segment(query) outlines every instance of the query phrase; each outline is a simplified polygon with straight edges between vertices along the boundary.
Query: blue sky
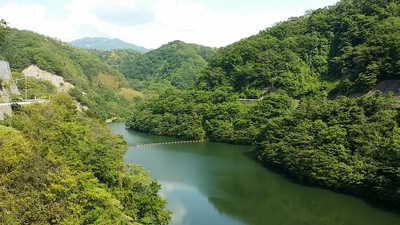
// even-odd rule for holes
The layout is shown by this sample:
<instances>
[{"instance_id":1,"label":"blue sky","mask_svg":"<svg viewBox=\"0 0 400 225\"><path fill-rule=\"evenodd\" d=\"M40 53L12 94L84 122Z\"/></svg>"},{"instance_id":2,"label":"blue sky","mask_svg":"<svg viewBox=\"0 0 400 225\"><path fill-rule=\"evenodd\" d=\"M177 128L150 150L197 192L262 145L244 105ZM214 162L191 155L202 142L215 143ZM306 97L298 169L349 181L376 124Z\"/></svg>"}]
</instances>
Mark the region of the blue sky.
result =
<instances>
[{"instance_id":1,"label":"blue sky","mask_svg":"<svg viewBox=\"0 0 400 225\"><path fill-rule=\"evenodd\" d=\"M301 16L309 9L315 9L335 4L339 0L192 0L49 0L0 0L0 18L4 19L10 23L12 27L34 31L64 41L69 41L84 37L103 37L116 38L148 48L157 48L164 44L174 40L180 40L190 43L195 43L213 47L225 46L246 37L256 34L260 31L290 17Z\"/></svg>"}]
</instances>

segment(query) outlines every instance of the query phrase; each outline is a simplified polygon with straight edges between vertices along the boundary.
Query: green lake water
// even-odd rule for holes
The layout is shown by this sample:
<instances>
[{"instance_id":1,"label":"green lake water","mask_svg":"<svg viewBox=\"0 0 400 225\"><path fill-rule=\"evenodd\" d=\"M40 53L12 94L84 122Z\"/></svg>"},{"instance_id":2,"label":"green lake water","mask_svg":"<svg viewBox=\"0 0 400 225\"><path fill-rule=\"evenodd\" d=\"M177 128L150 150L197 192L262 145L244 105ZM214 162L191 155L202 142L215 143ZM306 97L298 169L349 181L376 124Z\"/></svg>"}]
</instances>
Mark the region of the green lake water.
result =
<instances>
[{"instance_id":1,"label":"green lake water","mask_svg":"<svg viewBox=\"0 0 400 225\"><path fill-rule=\"evenodd\" d=\"M208 142L199 143L156 145L130 148L125 155L125 163L141 164L162 186L160 193L168 202L168 208L173 211L171 225L324 225L400 225L400 215L373 207L362 200L348 195L340 194L324 189L300 185L291 181L281 174L270 171L248 157L252 147ZM132 146L140 144L174 141L178 139L150 135L126 129L123 123L110 123L109 127L112 132L123 135L127 143Z\"/></svg>"}]
</instances>

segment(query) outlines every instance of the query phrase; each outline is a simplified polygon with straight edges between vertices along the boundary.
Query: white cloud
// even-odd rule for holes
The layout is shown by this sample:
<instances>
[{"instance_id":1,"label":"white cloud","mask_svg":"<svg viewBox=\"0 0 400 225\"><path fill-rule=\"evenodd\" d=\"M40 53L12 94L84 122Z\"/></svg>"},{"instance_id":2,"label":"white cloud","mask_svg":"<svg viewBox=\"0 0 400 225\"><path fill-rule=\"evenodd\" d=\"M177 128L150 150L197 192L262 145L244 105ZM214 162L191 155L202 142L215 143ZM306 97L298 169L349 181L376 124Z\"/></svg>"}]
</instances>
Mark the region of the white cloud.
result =
<instances>
[{"instance_id":1,"label":"white cloud","mask_svg":"<svg viewBox=\"0 0 400 225\"><path fill-rule=\"evenodd\" d=\"M297 16L303 14L304 10L310 8L312 0L302 7L288 5L291 0L283 0L278 4L261 1L253 1L248 4L242 4L241 8L227 7L222 11L218 7L210 8L198 0L115 0L111 1L105 0L70 0L68 4L58 6L59 2L55 2L50 6L41 5L43 1L36 0L36 4L25 5L18 3L10 3L0 6L0 15L14 27L21 29L27 29L65 41L69 41L87 36L99 36L114 37L149 48L157 48L163 44L178 39L186 42L195 43L216 47L223 46L255 34L278 21L284 20L291 16ZM54 9L65 16L55 19L50 17L55 14ZM49 13L49 9L54 10ZM273 8L270 4L274 4Z\"/></svg>"},{"instance_id":2,"label":"white cloud","mask_svg":"<svg viewBox=\"0 0 400 225\"><path fill-rule=\"evenodd\" d=\"M82 0L71 0L70 3L65 6L65 10L67 11L67 15L66 19L62 23L62 27L58 28L67 31L67 34L63 35L62 40L68 41L79 38L86 34L85 30L81 30L86 27L89 32L97 33L101 33L102 29L101 28L102 26L100 22L92 11L95 6L100 3L100 0L80 1Z\"/></svg>"},{"instance_id":3,"label":"white cloud","mask_svg":"<svg viewBox=\"0 0 400 225\"><path fill-rule=\"evenodd\" d=\"M97 5L93 10L99 20L106 23L110 23L116 25L126 26L130 26L135 27L133 26L144 25L153 22L155 17L154 12L151 7L149 7L145 4L139 4L134 1L124 1L118 0L120 1L114 1L110 2L105 1Z\"/></svg>"},{"instance_id":4,"label":"white cloud","mask_svg":"<svg viewBox=\"0 0 400 225\"><path fill-rule=\"evenodd\" d=\"M209 17L213 16L213 12L207 9L199 3L185 2L179 2L172 0L159 1L159 2L156 6L157 21L164 27L169 30L178 31L192 31L200 27L209 21Z\"/></svg>"},{"instance_id":5,"label":"white cloud","mask_svg":"<svg viewBox=\"0 0 400 225\"><path fill-rule=\"evenodd\" d=\"M6 21L10 22L10 25L14 27L20 27L23 29L31 27L35 25L39 25L47 10L44 6L37 4L29 6L20 4L15 2L7 4L0 8L0 14Z\"/></svg>"}]
</instances>

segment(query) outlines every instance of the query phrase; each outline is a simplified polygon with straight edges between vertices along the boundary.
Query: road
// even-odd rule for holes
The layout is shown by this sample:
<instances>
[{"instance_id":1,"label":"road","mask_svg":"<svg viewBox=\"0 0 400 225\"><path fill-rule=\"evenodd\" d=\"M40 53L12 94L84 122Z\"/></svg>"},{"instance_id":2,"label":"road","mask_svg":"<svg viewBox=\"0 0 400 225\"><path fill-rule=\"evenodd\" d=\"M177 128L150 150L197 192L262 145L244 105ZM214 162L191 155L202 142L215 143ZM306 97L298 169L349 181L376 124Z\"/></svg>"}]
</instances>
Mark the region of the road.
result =
<instances>
[{"instance_id":1,"label":"road","mask_svg":"<svg viewBox=\"0 0 400 225\"><path fill-rule=\"evenodd\" d=\"M3 106L10 106L14 103L17 103L19 105L26 105L38 102L39 103L47 102L49 100L38 99L36 100L29 100L21 102L4 103L0 103L0 107Z\"/></svg>"}]
</instances>

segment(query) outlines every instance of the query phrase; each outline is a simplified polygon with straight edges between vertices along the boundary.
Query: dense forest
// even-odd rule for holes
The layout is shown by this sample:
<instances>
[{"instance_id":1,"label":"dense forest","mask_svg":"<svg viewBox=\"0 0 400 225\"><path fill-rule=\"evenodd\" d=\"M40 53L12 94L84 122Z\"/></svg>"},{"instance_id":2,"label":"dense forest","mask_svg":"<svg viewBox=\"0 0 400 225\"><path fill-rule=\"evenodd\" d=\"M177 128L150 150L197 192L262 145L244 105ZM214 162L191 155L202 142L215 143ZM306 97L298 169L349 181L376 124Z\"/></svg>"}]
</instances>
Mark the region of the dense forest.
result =
<instances>
[{"instance_id":1,"label":"dense forest","mask_svg":"<svg viewBox=\"0 0 400 225\"><path fill-rule=\"evenodd\" d=\"M186 43L177 40L166 44L157 49L151 51L144 54L140 52L136 52L132 50L124 49L116 49L108 51L96 50L91 51L102 59L102 60L121 72L127 79L134 88L144 92L151 84L159 83L163 86L172 86L182 90L191 88L198 80L199 72L207 66L207 63L215 52L215 49L199 45Z\"/></svg>"},{"instance_id":2,"label":"dense forest","mask_svg":"<svg viewBox=\"0 0 400 225\"><path fill-rule=\"evenodd\" d=\"M254 153L259 161L268 166L274 165L299 179L333 189L400 206L400 147L398 102L393 95L376 91L370 92L380 81L400 79L400 3L393 0L376 1L356 0L343 0L335 5L311 11L300 17L291 18L266 29L255 35L220 49L211 57L206 68L200 71L199 79L192 90L178 90L172 87L136 105L127 123L131 128L160 135L167 135L191 139L209 139L215 141L255 145ZM249 104L244 104L237 99L255 99Z\"/></svg>"},{"instance_id":3,"label":"dense forest","mask_svg":"<svg viewBox=\"0 0 400 225\"><path fill-rule=\"evenodd\" d=\"M151 180L143 168L137 165L124 165L123 156L127 148L126 144L121 136L112 134L102 120L84 112L78 112L70 96L63 94L54 97L50 103L36 103L29 106L13 107L13 116L0 122L0 224L7 224L146 224L167 224L170 220L170 212L164 209L166 202L157 195L160 186L155 180Z\"/></svg>"}]
</instances>

